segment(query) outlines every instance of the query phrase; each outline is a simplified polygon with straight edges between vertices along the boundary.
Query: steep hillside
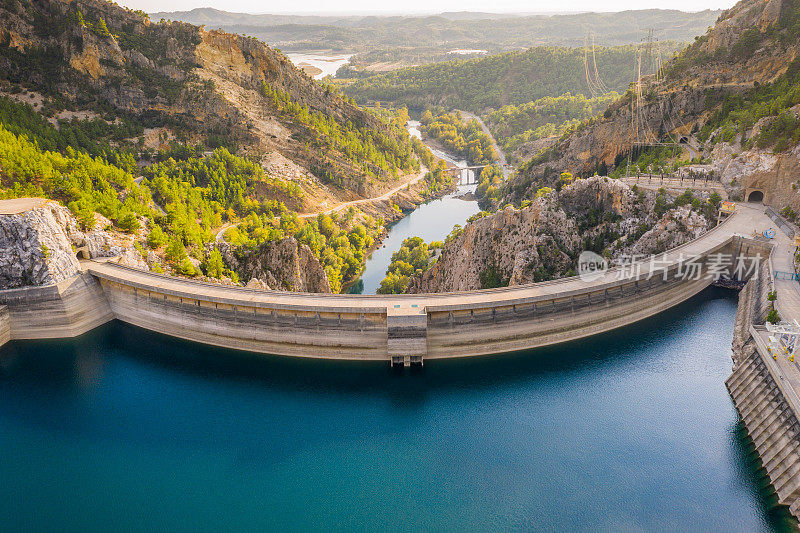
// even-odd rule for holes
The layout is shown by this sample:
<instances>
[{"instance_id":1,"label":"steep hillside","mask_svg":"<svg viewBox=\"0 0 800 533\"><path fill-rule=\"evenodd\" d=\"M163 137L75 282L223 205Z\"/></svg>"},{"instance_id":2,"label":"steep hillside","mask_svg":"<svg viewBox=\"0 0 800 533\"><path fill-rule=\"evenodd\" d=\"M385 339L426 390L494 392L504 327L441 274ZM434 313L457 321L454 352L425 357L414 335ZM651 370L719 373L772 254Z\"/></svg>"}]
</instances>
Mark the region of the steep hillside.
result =
<instances>
[{"instance_id":1,"label":"steep hillside","mask_svg":"<svg viewBox=\"0 0 800 533\"><path fill-rule=\"evenodd\" d=\"M798 204L791 185L799 168L796 148L800 140L800 107L800 3L796 0L744 0L721 15L716 25L668 63L659 79L645 78L639 92L635 86L606 110L601 118L585 123L533 158L507 187L506 201L517 202L531 195L543 185L553 184L564 169L580 175L611 172L618 168L627 168L629 155L635 164L640 159L648 161L646 166L658 172L676 163L655 153L647 145L657 142L683 141L695 147L681 155L685 163L692 157L705 164L703 171L724 177L724 184L733 187L732 194L741 196L746 189L759 188L779 207Z\"/></svg>"},{"instance_id":2,"label":"steep hillside","mask_svg":"<svg viewBox=\"0 0 800 533\"><path fill-rule=\"evenodd\" d=\"M124 117L145 128L165 128L161 138L174 138L210 149L222 146L248 154L280 168L281 156L291 161L287 174L309 189L309 200L332 196L364 196L385 188L402 174L418 170L410 142L405 134L385 125L344 98L319 85L295 68L286 57L252 38L203 29L184 23L151 23L144 13L130 11L99 0L36 2L8 0L0 5L0 74L6 80L43 94L47 99L44 111L52 116L64 110L92 112L113 120Z\"/></svg>"},{"instance_id":3,"label":"steep hillside","mask_svg":"<svg viewBox=\"0 0 800 533\"><path fill-rule=\"evenodd\" d=\"M442 192L448 184L420 174L422 163L432 164L433 157L418 140L412 141L403 127L408 115L391 113L383 117L362 111L349 100L315 83L280 54L254 39L179 23L151 24L146 15L97 0L30 2L7 0L0 7L0 198L38 197L61 201L62 223L79 229L64 246L68 256L79 252L91 258L118 256L128 265L181 276L291 290L338 291L359 274L365 258L385 232L382 216L393 220L400 209ZM382 198L379 203L343 209L365 196ZM13 245L3 252L26 262ZM336 205L342 209L333 215L318 214Z\"/></svg>"}]
</instances>

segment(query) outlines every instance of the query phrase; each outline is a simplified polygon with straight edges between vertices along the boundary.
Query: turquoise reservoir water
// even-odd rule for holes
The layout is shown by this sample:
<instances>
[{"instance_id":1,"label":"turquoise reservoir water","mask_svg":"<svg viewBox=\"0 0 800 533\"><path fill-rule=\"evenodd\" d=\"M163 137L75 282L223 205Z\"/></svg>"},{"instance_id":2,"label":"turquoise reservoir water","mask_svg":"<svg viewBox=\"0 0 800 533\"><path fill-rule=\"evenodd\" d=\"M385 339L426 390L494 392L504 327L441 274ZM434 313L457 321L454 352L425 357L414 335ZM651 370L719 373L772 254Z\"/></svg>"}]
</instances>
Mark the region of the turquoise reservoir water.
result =
<instances>
[{"instance_id":1,"label":"turquoise reservoir water","mask_svg":"<svg viewBox=\"0 0 800 533\"><path fill-rule=\"evenodd\" d=\"M709 290L678 308L618 332L551 348L512 355L429 363L415 371L393 371L386 365L253 357L178 341L115 323L73 341L13 343L0 352L0 531L212 530L411 530L766 531L787 529L790 524L783 511L769 511L770 497L723 383L731 368L730 346L736 301L727 291Z\"/></svg>"}]
</instances>

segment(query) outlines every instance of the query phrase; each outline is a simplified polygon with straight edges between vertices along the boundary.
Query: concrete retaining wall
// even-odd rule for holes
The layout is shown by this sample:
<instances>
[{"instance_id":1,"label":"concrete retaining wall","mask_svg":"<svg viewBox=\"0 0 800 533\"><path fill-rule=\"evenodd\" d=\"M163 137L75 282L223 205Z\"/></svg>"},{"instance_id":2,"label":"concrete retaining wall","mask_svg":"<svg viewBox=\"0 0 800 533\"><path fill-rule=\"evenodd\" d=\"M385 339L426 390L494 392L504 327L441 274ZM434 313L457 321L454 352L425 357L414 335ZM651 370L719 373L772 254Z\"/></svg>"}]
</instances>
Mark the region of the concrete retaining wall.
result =
<instances>
[{"instance_id":1,"label":"concrete retaining wall","mask_svg":"<svg viewBox=\"0 0 800 533\"><path fill-rule=\"evenodd\" d=\"M766 297L770 288L770 269L768 263L763 263L760 277L749 281L741 292L734 331L733 350L734 369L732 374L726 381L726 385L761 461L765 473L777 495L779 503L787 506L794 516L800 518L800 422L797 417L800 404L792 390L784 385L778 365L770 356L758 330L768 310Z\"/></svg>"},{"instance_id":2,"label":"concrete retaining wall","mask_svg":"<svg viewBox=\"0 0 800 533\"><path fill-rule=\"evenodd\" d=\"M768 359L762 351L766 347L747 350L741 354L731 376L725 382L761 461L763 469L778 497L778 503L787 506L794 517L800 517L800 424L796 412L787 400L786 395Z\"/></svg>"},{"instance_id":3,"label":"concrete retaining wall","mask_svg":"<svg viewBox=\"0 0 800 533\"><path fill-rule=\"evenodd\" d=\"M0 306L0 347L1 347L11 340L10 323L10 314L6 306Z\"/></svg>"},{"instance_id":4,"label":"concrete retaining wall","mask_svg":"<svg viewBox=\"0 0 800 533\"><path fill-rule=\"evenodd\" d=\"M16 289L0 291L0 304L7 308L9 316L8 324L11 339L36 339L74 337L92 329L114 318L105 296L98 282L90 274L82 274L56 285Z\"/></svg>"}]
</instances>

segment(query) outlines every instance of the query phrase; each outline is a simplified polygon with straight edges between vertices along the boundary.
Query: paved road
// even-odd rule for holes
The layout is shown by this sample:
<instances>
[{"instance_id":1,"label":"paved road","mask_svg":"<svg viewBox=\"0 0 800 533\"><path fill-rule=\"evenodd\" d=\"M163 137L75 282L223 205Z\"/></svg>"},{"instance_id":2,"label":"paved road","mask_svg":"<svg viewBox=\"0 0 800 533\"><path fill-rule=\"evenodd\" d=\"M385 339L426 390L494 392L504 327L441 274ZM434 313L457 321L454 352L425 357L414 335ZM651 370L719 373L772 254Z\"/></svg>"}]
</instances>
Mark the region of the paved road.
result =
<instances>
[{"instance_id":1,"label":"paved road","mask_svg":"<svg viewBox=\"0 0 800 533\"><path fill-rule=\"evenodd\" d=\"M26 198L21 198L4 200L0 200L0 215L9 215L18 214L43 205L50 200L43 198L28 197Z\"/></svg>"},{"instance_id":2,"label":"paved road","mask_svg":"<svg viewBox=\"0 0 800 533\"><path fill-rule=\"evenodd\" d=\"M423 166L421 171L394 188L378 196L345 202L336 205L330 208L310 213L299 214L299 218L312 218L322 214L328 214L341 211L350 207L360 205L389 200L393 196L402 190L417 183L424 178L429 169ZM224 239L224 234L230 227L238 225L240 223L227 223L218 230L215 241L221 243Z\"/></svg>"},{"instance_id":3,"label":"paved road","mask_svg":"<svg viewBox=\"0 0 800 533\"><path fill-rule=\"evenodd\" d=\"M458 110L458 111L464 118L476 120L479 124L484 132L484 133L488 135L498 155L500 164L505 178L508 178L512 170L507 166L507 162L505 154L500 148L493 135L480 117L469 112Z\"/></svg>"},{"instance_id":4,"label":"paved road","mask_svg":"<svg viewBox=\"0 0 800 533\"><path fill-rule=\"evenodd\" d=\"M318 211L317 212L301 214L299 218L309 218L318 216L320 214L328 214L346 209L352 206L361 205L376 202L388 200L400 191L410 186L415 184L426 176L428 169L423 166L421 172L394 188L379 196L367 198L341 203L329 209Z\"/></svg>"},{"instance_id":5,"label":"paved road","mask_svg":"<svg viewBox=\"0 0 800 533\"><path fill-rule=\"evenodd\" d=\"M794 266L793 257L795 250L794 241L780 230L778 226L766 215L764 207L751 204L739 204L736 210L751 210L759 214L755 231L762 235L765 229L771 228L775 233L775 237L771 240L775 247L771 256L771 268L773 272L773 278L772 282L777 293L776 307L782 320L787 321L796 320L800 323L800 284L797 280L785 279L774 279L774 271L794 273ZM776 364L779 370L779 378L786 384L790 385L795 392L794 398L800 397L800 357L794 362L789 361L787 357L778 356ZM767 342L767 332L760 332L765 347Z\"/></svg>"}]
</instances>

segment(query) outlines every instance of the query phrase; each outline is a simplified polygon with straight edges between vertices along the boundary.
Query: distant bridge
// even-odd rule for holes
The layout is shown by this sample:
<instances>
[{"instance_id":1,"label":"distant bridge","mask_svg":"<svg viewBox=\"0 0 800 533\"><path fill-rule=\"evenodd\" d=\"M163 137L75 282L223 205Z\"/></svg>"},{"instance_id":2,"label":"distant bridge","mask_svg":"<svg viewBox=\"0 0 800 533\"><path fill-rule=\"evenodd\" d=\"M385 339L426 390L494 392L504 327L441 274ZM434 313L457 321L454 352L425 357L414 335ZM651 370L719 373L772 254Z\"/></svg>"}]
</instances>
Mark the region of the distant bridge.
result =
<instances>
[{"instance_id":1,"label":"distant bridge","mask_svg":"<svg viewBox=\"0 0 800 533\"><path fill-rule=\"evenodd\" d=\"M711 284L711 279L680 279L675 275L689 256L702 263L718 253L767 254L770 244L743 237L771 222L760 209L741 206L727 220L698 239L659 256L659 267L647 262L635 263L636 270L612 268L589 282L576 277L497 289L450 293L409 295L366 295L318 294L255 290L187 280L133 269L110 262L81 261L84 274L54 286L0 291L0 304L8 307L7 323L11 339L75 336L114 318L153 331L206 344L254 352L313 358L389 361L395 364L422 363L423 359L433 359L496 354L564 342L611 330L659 313L693 296ZM0 313L0 332L4 320Z\"/></svg>"},{"instance_id":2,"label":"distant bridge","mask_svg":"<svg viewBox=\"0 0 800 533\"><path fill-rule=\"evenodd\" d=\"M487 167L492 166L497 166L501 168L511 168L511 165L507 164L491 163L489 164L479 165L460 167L446 167L445 170L451 172L467 170L481 170Z\"/></svg>"},{"instance_id":3,"label":"distant bridge","mask_svg":"<svg viewBox=\"0 0 800 533\"><path fill-rule=\"evenodd\" d=\"M497 166L502 169L504 178L509 174L509 169L512 169L511 165L498 163L490 163L490 164L461 167L454 167L450 166L445 168L445 171L449 172L455 175L459 175L459 181L464 185L473 183L477 183L477 179L480 171L489 166ZM473 173L473 180L471 183L468 173L465 180L465 172L472 171Z\"/></svg>"}]
</instances>

